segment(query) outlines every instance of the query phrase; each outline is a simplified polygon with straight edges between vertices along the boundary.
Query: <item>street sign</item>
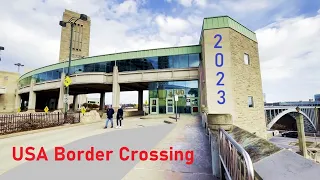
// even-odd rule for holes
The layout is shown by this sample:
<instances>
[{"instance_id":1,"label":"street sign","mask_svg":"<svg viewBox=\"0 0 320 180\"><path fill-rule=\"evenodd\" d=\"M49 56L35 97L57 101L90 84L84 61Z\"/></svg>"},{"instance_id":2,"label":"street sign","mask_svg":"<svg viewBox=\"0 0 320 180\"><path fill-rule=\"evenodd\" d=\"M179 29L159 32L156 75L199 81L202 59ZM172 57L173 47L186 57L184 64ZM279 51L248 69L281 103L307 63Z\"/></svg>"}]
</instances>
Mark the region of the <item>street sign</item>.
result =
<instances>
[{"instance_id":1,"label":"street sign","mask_svg":"<svg viewBox=\"0 0 320 180\"><path fill-rule=\"evenodd\" d=\"M65 93L63 100L64 103L68 103L68 96L70 95L66 94Z\"/></svg>"},{"instance_id":2,"label":"street sign","mask_svg":"<svg viewBox=\"0 0 320 180\"><path fill-rule=\"evenodd\" d=\"M190 106L190 98L187 98L186 101L186 106Z\"/></svg>"},{"instance_id":3,"label":"street sign","mask_svg":"<svg viewBox=\"0 0 320 180\"><path fill-rule=\"evenodd\" d=\"M68 76L66 76L64 81L64 85L67 87L72 83L71 78Z\"/></svg>"},{"instance_id":4,"label":"street sign","mask_svg":"<svg viewBox=\"0 0 320 180\"><path fill-rule=\"evenodd\" d=\"M46 114L49 110L50 109L46 106L44 109L44 110Z\"/></svg>"},{"instance_id":5,"label":"street sign","mask_svg":"<svg viewBox=\"0 0 320 180\"><path fill-rule=\"evenodd\" d=\"M178 101L178 95L175 95L175 101Z\"/></svg>"},{"instance_id":6,"label":"street sign","mask_svg":"<svg viewBox=\"0 0 320 180\"><path fill-rule=\"evenodd\" d=\"M83 106L81 109L81 113L84 115L86 111L86 110Z\"/></svg>"},{"instance_id":7,"label":"street sign","mask_svg":"<svg viewBox=\"0 0 320 180\"><path fill-rule=\"evenodd\" d=\"M21 112L21 108L19 107L17 110L18 113Z\"/></svg>"}]
</instances>

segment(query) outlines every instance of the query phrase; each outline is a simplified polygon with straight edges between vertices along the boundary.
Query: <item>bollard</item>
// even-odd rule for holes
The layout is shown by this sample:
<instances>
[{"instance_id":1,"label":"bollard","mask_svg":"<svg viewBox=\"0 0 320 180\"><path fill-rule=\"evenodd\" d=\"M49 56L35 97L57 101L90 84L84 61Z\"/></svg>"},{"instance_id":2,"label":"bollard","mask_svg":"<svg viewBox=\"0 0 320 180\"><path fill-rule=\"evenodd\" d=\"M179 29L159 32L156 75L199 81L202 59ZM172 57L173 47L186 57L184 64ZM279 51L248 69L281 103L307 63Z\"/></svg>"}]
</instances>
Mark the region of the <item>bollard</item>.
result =
<instances>
[{"instance_id":1,"label":"bollard","mask_svg":"<svg viewBox=\"0 0 320 180\"><path fill-rule=\"evenodd\" d=\"M300 151L305 158L307 158L307 151L305 135L304 128L304 124L303 115L299 113L297 117L297 128L298 132L299 144Z\"/></svg>"}]
</instances>

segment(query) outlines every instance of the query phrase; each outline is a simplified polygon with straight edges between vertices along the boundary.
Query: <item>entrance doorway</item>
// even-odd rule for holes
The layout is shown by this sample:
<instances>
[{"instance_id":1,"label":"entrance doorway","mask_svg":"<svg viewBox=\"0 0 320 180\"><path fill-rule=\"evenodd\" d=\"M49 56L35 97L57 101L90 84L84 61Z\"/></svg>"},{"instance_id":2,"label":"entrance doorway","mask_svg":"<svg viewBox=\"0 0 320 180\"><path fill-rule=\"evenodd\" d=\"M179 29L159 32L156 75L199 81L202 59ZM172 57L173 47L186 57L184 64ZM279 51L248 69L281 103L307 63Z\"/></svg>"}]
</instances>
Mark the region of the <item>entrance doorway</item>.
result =
<instances>
[{"instance_id":1,"label":"entrance doorway","mask_svg":"<svg viewBox=\"0 0 320 180\"><path fill-rule=\"evenodd\" d=\"M158 114L159 112L159 103L158 98L150 98L150 114Z\"/></svg>"},{"instance_id":2,"label":"entrance doorway","mask_svg":"<svg viewBox=\"0 0 320 180\"><path fill-rule=\"evenodd\" d=\"M191 104L191 114L195 114L199 113L199 107L198 98L190 98Z\"/></svg>"},{"instance_id":3,"label":"entrance doorway","mask_svg":"<svg viewBox=\"0 0 320 180\"><path fill-rule=\"evenodd\" d=\"M174 114L174 98L166 98L166 114Z\"/></svg>"}]
</instances>

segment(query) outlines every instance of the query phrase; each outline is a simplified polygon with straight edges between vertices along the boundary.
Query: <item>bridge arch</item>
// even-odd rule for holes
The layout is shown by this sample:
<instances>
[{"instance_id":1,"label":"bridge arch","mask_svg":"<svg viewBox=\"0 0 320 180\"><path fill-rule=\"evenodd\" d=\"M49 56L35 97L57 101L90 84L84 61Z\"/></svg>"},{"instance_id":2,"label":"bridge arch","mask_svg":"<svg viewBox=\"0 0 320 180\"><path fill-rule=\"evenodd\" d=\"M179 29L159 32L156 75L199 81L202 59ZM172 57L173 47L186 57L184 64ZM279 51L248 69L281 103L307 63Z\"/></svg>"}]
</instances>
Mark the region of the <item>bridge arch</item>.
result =
<instances>
[{"instance_id":1,"label":"bridge arch","mask_svg":"<svg viewBox=\"0 0 320 180\"><path fill-rule=\"evenodd\" d=\"M312 122L310 118L309 119L308 115L301 111L297 112L297 110L293 108L292 109L288 109L284 111L283 111L276 116L276 117L271 120L271 121L267 126L268 131L270 129L271 129L272 126L281 118L285 115L290 113L294 113L293 112L302 114L309 122L312 126L314 130L315 131L316 131L316 127L315 126Z\"/></svg>"}]
</instances>

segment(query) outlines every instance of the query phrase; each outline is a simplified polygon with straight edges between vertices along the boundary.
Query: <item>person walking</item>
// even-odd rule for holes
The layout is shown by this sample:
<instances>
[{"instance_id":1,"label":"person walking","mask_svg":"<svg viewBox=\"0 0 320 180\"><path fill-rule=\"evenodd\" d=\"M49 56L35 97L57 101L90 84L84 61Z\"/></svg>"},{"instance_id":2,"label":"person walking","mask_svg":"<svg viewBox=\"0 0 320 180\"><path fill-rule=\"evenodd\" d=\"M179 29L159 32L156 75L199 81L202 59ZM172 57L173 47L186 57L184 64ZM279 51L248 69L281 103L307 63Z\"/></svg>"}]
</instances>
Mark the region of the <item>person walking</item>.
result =
<instances>
[{"instance_id":1,"label":"person walking","mask_svg":"<svg viewBox=\"0 0 320 180\"><path fill-rule=\"evenodd\" d=\"M119 106L119 108L117 112L117 127L115 128L121 128L122 124L123 116L123 110L121 106Z\"/></svg>"},{"instance_id":2,"label":"person walking","mask_svg":"<svg viewBox=\"0 0 320 180\"><path fill-rule=\"evenodd\" d=\"M111 128L113 128L113 117L114 111L111 105L109 109L109 106L107 106L107 111L106 112L107 118L105 128L109 127L108 126L109 120L111 123Z\"/></svg>"}]
</instances>

